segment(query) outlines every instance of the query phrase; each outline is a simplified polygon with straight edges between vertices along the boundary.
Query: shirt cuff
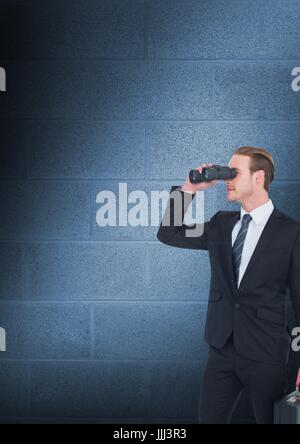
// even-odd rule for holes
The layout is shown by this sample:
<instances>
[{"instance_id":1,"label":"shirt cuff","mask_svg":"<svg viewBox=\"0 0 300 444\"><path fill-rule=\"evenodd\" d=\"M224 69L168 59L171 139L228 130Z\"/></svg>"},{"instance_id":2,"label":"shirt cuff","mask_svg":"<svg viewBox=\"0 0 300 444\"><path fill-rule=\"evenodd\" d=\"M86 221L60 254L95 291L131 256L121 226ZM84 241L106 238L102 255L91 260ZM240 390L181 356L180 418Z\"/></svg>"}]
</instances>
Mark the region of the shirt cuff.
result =
<instances>
[{"instance_id":1,"label":"shirt cuff","mask_svg":"<svg viewBox=\"0 0 300 444\"><path fill-rule=\"evenodd\" d=\"M176 189L185 193L194 194L197 192L195 192L186 190L182 190L182 187L181 186Z\"/></svg>"}]
</instances>

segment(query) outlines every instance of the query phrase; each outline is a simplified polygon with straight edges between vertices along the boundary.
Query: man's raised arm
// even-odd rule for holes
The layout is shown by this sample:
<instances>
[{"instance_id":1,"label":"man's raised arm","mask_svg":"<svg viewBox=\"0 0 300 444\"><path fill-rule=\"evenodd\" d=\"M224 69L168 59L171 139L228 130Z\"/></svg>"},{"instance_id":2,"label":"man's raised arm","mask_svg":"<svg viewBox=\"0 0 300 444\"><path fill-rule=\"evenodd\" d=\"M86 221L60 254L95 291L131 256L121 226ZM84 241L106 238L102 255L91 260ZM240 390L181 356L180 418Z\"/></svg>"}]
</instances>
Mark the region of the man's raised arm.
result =
<instances>
[{"instance_id":1,"label":"man's raised arm","mask_svg":"<svg viewBox=\"0 0 300 444\"><path fill-rule=\"evenodd\" d=\"M206 222L201 226L197 224L190 226L183 224L184 216L197 191L206 189L215 185L216 181L204 182L197 184L192 184L187 177L182 187L180 186L172 186L166 209L161 222L157 235L158 240L170 246L173 246L181 248L207 250L207 238L206 236L209 225L212 221ZM205 163L198 167L199 172L201 173L203 167L211 166L212 164ZM193 230L195 231L194 235L190 235Z\"/></svg>"}]
</instances>

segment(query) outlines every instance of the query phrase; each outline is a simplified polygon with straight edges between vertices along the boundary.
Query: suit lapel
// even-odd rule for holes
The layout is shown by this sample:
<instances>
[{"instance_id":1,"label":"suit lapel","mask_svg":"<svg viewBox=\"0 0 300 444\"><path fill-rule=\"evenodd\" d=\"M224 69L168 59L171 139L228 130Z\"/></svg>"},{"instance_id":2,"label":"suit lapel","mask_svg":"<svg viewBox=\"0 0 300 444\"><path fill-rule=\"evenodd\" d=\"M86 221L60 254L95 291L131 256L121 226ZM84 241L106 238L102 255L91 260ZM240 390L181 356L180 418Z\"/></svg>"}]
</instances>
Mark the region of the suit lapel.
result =
<instances>
[{"instance_id":1,"label":"suit lapel","mask_svg":"<svg viewBox=\"0 0 300 444\"><path fill-rule=\"evenodd\" d=\"M232 213L224 223L223 225L224 235L223 233L224 239L224 264L226 276L230 277L229 278L231 283L233 283L233 287L235 287L235 279L233 270L232 251L232 231L234 226L240 217L240 211L232 212Z\"/></svg>"},{"instance_id":2,"label":"suit lapel","mask_svg":"<svg viewBox=\"0 0 300 444\"><path fill-rule=\"evenodd\" d=\"M240 288L250 274L250 272L255 270L254 266L258 258L263 253L263 249L270 243L276 234L277 224L278 218L281 218L281 213L275 206L263 230L255 248L242 278L239 288ZM240 211L232 212L232 213L224 223L223 225L224 243L224 266L226 275L234 285L233 286L237 291L239 290L236 286L233 268L232 249L232 231L234 226L240 217Z\"/></svg>"},{"instance_id":3,"label":"suit lapel","mask_svg":"<svg viewBox=\"0 0 300 444\"><path fill-rule=\"evenodd\" d=\"M278 218L280 218L281 214L275 206L262 232L255 248L242 278L240 284L239 288L241 288L243 284L249 275L258 259L263 252L264 248L269 245L276 236Z\"/></svg>"}]
</instances>

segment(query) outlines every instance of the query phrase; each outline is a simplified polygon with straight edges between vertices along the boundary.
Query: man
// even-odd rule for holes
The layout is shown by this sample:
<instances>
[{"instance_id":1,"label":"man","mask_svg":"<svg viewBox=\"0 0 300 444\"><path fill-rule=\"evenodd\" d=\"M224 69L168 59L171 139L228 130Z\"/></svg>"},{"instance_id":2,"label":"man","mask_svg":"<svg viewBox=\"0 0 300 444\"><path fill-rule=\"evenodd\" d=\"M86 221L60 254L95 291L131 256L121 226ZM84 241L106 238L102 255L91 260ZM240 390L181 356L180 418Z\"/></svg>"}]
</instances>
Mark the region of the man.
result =
<instances>
[{"instance_id":1,"label":"man","mask_svg":"<svg viewBox=\"0 0 300 444\"><path fill-rule=\"evenodd\" d=\"M219 211L204 225L202 233L193 237L185 231L191 232L191 227L183 224L183 217L196 192L214 186L216 181L193 184L187 178L182 187L173 186L165 213L157 234L157 239L170 246L193 249L208 250L211 268L211 281L205 329L205 339L209 345L208 361L203 377L199 408L201 423L228 423L243 389L249 394L257 423L273 423L273 402L285 395L287 390L287 368L291 339L286 324L285 301L286 288L290 287L297 326L300 326L300 222L288 216L275 207L268 195L269 186L274 177L275 167L271 154L263 148L239 147L233 154L228 166L236 170L238 175L227 181L227 200L241 203L241 211ZM177 195L184 198L182 207L174 206L175 199L170 198ZM204 163L198 168L199 172L213 164ZM181 223L173 223L179 218Z\"/></svg>"}]
</instances>

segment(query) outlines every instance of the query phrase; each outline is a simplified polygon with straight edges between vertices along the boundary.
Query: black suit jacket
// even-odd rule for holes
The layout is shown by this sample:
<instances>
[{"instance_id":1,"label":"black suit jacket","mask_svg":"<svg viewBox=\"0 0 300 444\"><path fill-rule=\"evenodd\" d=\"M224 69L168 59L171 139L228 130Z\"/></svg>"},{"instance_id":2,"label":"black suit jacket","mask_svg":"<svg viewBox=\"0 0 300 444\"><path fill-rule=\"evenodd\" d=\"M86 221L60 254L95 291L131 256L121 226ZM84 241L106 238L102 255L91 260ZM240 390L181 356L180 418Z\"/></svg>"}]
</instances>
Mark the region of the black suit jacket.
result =
<instances>
[{"instance_id":1,"label":"black suit jacket","mask_svg":"<svg viewBox=\"0 0 300 444\"><path fill-rule=\"evenodd\" d=\"M287 288L290 288L297 326L300 326L300 221L293 219L275 207L268 220L261 235L238 288L235 282L232 263L232 230L240 215L240 211L219 211L208 221L204 223L203 234L195 237L187 237L184 232L199 225L188 226L183 223L184 214L195 196L175 189L179 186L172 186L168 204L157 234L158 240L170 246L192 249L208 250L211 268L211 278L205 329L205 339L210 345L221 349L233 331L235 348L242 356L267 363L287 363L289 355L291 338L287 325L285 297ZM176 197L177 192L183 198L181 208L175 205L172 197ZM169 217L169 226L165 224ZM181 221L178 225L178 216Z\"/></svg>"}]
</instances>

